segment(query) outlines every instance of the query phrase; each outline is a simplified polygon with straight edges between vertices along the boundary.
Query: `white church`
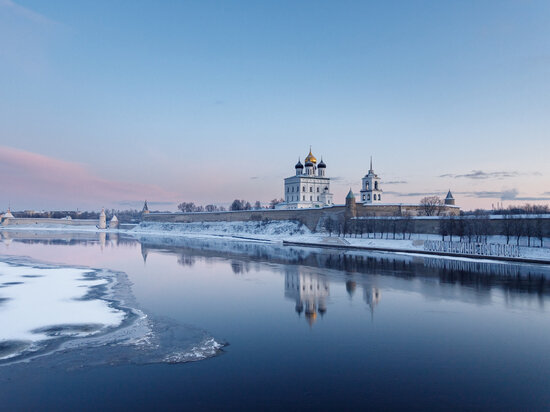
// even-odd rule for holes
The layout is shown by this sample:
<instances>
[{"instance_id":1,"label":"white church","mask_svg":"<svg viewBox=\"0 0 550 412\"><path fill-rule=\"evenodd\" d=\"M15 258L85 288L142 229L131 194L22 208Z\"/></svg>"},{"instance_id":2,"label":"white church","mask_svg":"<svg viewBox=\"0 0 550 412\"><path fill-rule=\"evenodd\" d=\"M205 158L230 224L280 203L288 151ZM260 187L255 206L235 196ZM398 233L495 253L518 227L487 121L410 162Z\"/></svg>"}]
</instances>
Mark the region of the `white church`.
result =
<instances>
[{"instance_id":1,"label":"white church","mask_svg":"<svg viewBox=\"0 0 550 412\"><path fill-rule=\"evenodd\" d=\"M295 166L295 175L284 179L285 202L278 205L277 208L290 209L316 208L332 206L333 202L333 196L330 192L330 180L326 175L326 164L321 160L318 164L316 158L310 150L302 165L300 159Z\"/></svg>"},{"instance_id":2,"label":"white church","mask_svg":"<svg viewBox=\"0 0 550 412\"><path fill-rule=\"evenodd\" d=\"M326 176L326 165L322 160L318 163L310 148L309 153L302 164L299 159L295 167L295 175L284 179L284 202L277 205L276 209L292 209L315 208L329 207L333 205L333 196L330 190L330 178ZM362 179L362 186L359 203L367 205L372 204L382 203L382 199L381 178L373 171L372 160L371 156L370 167L367 173Z\"/></svg>"}]
</instances>

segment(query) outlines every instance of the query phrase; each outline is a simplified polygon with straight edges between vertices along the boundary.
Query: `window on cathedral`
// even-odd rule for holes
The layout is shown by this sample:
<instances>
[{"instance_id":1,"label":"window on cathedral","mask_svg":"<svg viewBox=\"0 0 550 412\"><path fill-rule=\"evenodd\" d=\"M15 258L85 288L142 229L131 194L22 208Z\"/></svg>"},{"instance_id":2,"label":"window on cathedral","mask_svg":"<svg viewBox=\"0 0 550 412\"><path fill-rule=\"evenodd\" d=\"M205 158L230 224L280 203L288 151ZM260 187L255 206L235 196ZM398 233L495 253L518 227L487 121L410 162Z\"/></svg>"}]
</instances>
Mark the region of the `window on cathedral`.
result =
<instances>
[{"instance_id":1,"label":"window on cathedral","mask_svg":"<svg viewBox=\"0 0 550 412\"><path fill-rule=\"evenodd\" d=\"M367 200L370 200L371 196L370 198L370 194L368 195L367 196Z\"/></svg>"},{"instance_id":2,"label":"window on cathedral","mask_svg":"<svg viewBox=\"0 0 550 412\"><path fill-rule=\"evenodd\" d=\"M306 190L305 186L303 186L303 192L307 191Z\"/></svg>"},{"instance_id":3,"label":"window on cathedral","mask_svg":"<svg viewBox=\"0 0 550 412\"><path fill-rule=\"evenodd\" d=\"M369 190L369 184L367 181L365 185L366 190Z\"/></svg>"},{"instance_id":4,"label":"window on cathedral","mask_svg":"<svg viewBox=\"0 0 550 412\"><path fill-rule=\"evenodd\" d=\"M365 195L363 195L362 198L363 202L365 199Z\"/></svg>"},{"instance_id":5,"label":"window on cathedral","mask_svg":"<svg viewBox=\"0 0 550 412\"><path fill-rule=\"evenodd\" d=\"M379 193L378 198L378 200L381 200L381 196Z\"/></svg>"},{"instance_id":6,"label":"window on cathedral","mask_svg":"<svg viewBox=\"0 0 550 412\"><path fill-rule=\"evenodd\" d=\"M308 191L313 192L313 187L308 188L311 189Z\"/></svg>"},{"instance_id":7,"label":"window on cathedral","mask_svg":"<svg viewBox=\"0 0 550 412\"><path fill-rule=\"evenodd\" d=\"M375 185L375 190L378 190L378 182L375 182L374 187Z\"/></svg>"},{"instance_id":8,"label":"window on cathedral","mask_svg":"<svg viewBox=\"0 0 550 412\"><path fill-rule=\"evenodd\" d=\"M290 190L288 186L287 188L287 192L288 194Z\"/></svg>"},{"instance_id":9,"label":"window on cathedral","mask_svg":"<svg viewBox=\"0 0 550 412\"><path fill-rule=\"evenodd\" d=\"M313 199L312 195L311 197L310 195L310 201L314 200Z\"/></svg>"},{"instance_id":10,"label":"window on cathedral","mask_svg":"<svg viewBox=\"0 0 550 412\"><path fill-rule=\"evenodd\" d=\"M318 186L317 188L317 192L318 194L320 190Z\"/></svg>"},{"instance_id":11,"label":"window on cathedral","mask_svg":"<svg viewBox=\"0 0 550 412\"><path fill-rule=\"evenodd\" d=\"M319 201L319 196L317 196L317 201Z\"/></svg>"},{"instance_id":12,"label":"window on cathedral","mask_svg":"<svg viewBox=\"0 0 550 412\"><path fill-rule=\"evenodd\" d=\"M303 199L304 202L306 199L304 194Z\"/></svg>"}]
</instances>

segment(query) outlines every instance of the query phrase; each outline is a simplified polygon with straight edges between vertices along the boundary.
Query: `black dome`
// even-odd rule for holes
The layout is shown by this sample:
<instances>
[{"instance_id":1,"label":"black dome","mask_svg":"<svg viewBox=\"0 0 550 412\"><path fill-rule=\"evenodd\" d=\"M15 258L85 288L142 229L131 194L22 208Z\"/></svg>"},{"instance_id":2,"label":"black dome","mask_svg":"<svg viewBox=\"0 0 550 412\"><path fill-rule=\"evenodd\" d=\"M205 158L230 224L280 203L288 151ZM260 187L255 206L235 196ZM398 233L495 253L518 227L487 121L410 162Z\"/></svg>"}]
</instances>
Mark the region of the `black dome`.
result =
<instances>
[{"instance_id":1,"label":"black dome","mask_svg":"<svg viewBox=\"0 0 550 412\"><path fill-rule=\"evenodd\" d=\"M318 164L318 168L326 168L326 164L321 160L322 161Z\"/></svg>"},{"instance_id":2,"label":"black dome","mask_svg":"<svg viewBox=\"0 0 550 412\"><path fill-rule=\"evenodd\" d=\"M299 161L295 166L296 169L301 168L303 168L303 166L301 162Z\"/></svg>"}]
</instances>

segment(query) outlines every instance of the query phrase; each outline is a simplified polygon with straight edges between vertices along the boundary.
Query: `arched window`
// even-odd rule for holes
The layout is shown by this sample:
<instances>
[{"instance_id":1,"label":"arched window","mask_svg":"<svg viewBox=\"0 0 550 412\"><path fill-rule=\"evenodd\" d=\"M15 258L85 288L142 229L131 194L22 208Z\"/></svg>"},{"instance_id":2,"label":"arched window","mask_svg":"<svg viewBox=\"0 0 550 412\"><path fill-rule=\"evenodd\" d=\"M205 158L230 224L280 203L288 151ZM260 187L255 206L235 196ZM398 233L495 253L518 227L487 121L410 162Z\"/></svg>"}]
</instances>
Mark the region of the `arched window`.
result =
<instances>
[{"instance_id":1,"label":"arched window","mask_svg":"<svg viewBox=\"0 0 550 412\"><path fill-rule=\"evenodd\" d=\"M310 195L310 201L314 200L313 199L312 195L311 197Z\"/></svg>"},{"instance_id":2,"label":"arched window","mask_svg":"<svg viewBox=\"0 0 550 412\"><path fill-rule=\"evenodd\" d=\"M371 198L369 193L367 196L367 200L370 200Z\"/></svg>"},{"instance_id":3,"label":"arched window","mask_svg":"<svg viewBox=\"0 0 550 412\"><path fill-rule=\"evenodd\" d=\"M319 196L317 196L317 201L319 201Z\"/></svg>"},{"instance_id":4,"label":"arched window","mask_svg":"<svg viewBox=\"0 0 550 412\"><path fill-rule=\"evenodd\" d=\"M288 186L287 188L287 193L291 192L290 191L290 189Z\"/></svg>"},{"instance_id":5,"label":"arched window","mask_svg":"<svg viewBox=\"0 0 550 412\"><path fill-rule=\"evenodd\" d=\"M317 192L318 194L320 190L318 186L317 188Z\"/></svg>"},{"instance_id":6,"label":"arched window","mask_svg":"<svg viewBox=\"0 0 550 412\"><path fill-rule=\"evenodd\" d=\"M366 182L365 185L365 189L368 190L369 190L369 182Z\"/></svg>"},{"instance_id":7,"label":"arched window","mask_svg":"<svg viewBox=\"0 0 550 412\"><path fill-rule=\"evenodd\" d=\"M310 186L309 190L310 188L310 190L308 191L313 192L313 187Z\"/></svg>"},{"instance_id":8,"label":"arched window","mask_svg":"<svg viewBox=\"0 0 550 412\"><path fill-rule=\"evenodd\" d=\"M381 200L381 196L379 193L378 198L379 202Z\"/></svg>"},{"instance_id":9,"label":"arched window","mask_svg":"<svg viewBox=\"0 0 550 412\"><path fill-rule=\"evenodd\" d=\"M307 200L305 199L305 195L303 195L303 201Z\"/></svg>"},{"instance_id":10,"label":"arched window","mask_svg":"<svg viewBox=\"0 0 550 412\"><path fill-rule=\"evenodd\" d=\"M377 180L374 184L375 188L375 190L378 190L378 184Z\"/></svg>"},{"instance_id":11,"label":"arched window","mask_svg":"<svg viewBox=\"0 0 550 412\"><path fill-rule=\"evenodd\" d=\"M303 192L307 191L306 190L305 186L303 186Z\"/></svg>"},{"instance_id":12,"label":"arched window","mask_svg":"<svg viewBox=\"0 0 550 412\"><path fill-rule=\"evenodd\" d=\"M363 202L364 201L366 197L365 196L364 194L362 197Z\"/></svg>"}]
</instances>

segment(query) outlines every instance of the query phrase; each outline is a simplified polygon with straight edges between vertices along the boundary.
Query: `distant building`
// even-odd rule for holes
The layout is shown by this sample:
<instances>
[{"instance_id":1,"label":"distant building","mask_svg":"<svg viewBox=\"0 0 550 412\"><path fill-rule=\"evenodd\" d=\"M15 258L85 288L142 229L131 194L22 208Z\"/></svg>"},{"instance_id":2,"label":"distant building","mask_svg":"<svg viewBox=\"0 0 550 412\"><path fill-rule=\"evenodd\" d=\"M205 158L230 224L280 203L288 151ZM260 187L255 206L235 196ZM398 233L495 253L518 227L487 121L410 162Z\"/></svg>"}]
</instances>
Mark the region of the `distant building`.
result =
<instances>
[{"instance_id":1,"label":"distant building","mask_svg":"<svg viewBox=\"0 0 550 412\"><path fill-rule=\"evenodd\" d=\"M317 208L331 206L333 202L333 196L330 192L330 178L326 177L326 165L323 160L318 163L316 157L312 154L311 149L305 160L303 165L299 159L295 167L295 175L284 179L284 183L285 201L277 205L277 208L290 209Z\"/></svg>"},{"instance_id":2,"label":"distant building","mask_svg":"<svg viewBox=\"0 0 550 412\"><path fill-rule=\"evenodd\" d=\"M450 190L449 190L447 195L444 201L445 205L455 205L455 200Z\"/></svg>"},{"instance_id":3,"label":"distant building","mask_svg":"<svg viewBox=\"0 0 550 412\"><path fill-rule=\"evenodd\" d=\"M117 217L115 216L117 215L113 215L112 219L111 219L109 224L109 228L113 229L117 229L119 226L119 222Z\"/></svg>"},{"instance_id":4,"label":"distant building","mask_svg":"<svg viewBox=\"0 0 550 412\"><path fill-rule=\"evenodd\" d=\"M146 214L150 213L147 202L147 200L145 200L144 205L142 209L142 214Z\"/></svg>"},{"instance_id":5,"label":"distant building","mask_svg":"<svg viewBox=\"0 0 550 412\"><path fill-rule=\"evenodd\" d=\"M379 176L374 173L372 162L372 156L370 162L370 167L367 174L362 178L362 188L360 192L361 198L361 202L364 204L370 204L381 203L382 199L382 191L380 183L381 180Z\"/></svg>"},{"instance_id":6,"label":"distant building","mask_svg":"<svg viewBox=\"0 0 550 412\"><path fill-rule=\"evenodd\" d=\"M103 208L100 214L99 218L99 222L97 227L100 229L106 229L106 216L104 208Z\"/></svg>"}]
</instances>

